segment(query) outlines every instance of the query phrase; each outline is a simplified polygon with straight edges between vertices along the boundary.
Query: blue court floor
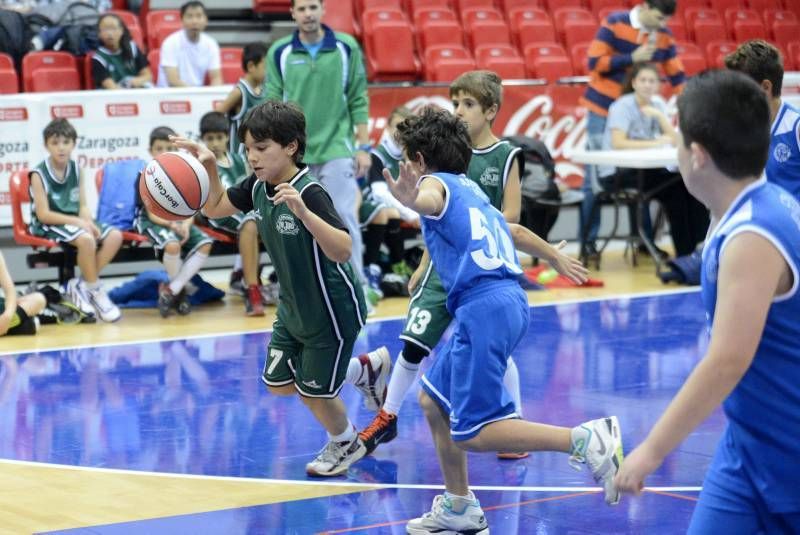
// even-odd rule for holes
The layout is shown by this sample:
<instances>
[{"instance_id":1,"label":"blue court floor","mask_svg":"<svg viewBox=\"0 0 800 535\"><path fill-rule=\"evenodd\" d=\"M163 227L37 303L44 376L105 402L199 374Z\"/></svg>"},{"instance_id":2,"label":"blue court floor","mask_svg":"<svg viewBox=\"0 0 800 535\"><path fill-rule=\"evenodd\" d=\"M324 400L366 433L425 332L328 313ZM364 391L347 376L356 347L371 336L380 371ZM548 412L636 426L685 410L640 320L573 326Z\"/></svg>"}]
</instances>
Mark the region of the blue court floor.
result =
<instances>
[{"instance_id":1,"label":"blue court floor","mask_svg":"<svg viewBox=\"0 0 800 535\"><path fill-rule=\"evenodd\" d=\"M298 399L270 397L260 380L269 332L20 354L14 374L0 358L0 458L85 467L230 478L267 478L288 485L311 481L303 467L325 443L325 434ZM530 330L514 354L520 371L525 417L530 420L568 426L606 415L619 416L626 452L640 442L702 355L707 333L698 292L688 292L532 307ZM693 433L647 482L651 490L638 499L625 497L619 507L607 507L588 471L573 471L564 454L536 453L522 461L500 461L492 454L470 454L470 479L485 510L493 534L683 533L687 526L705 471L725 421L719 410ZM347 476L314 484L354 484L350 494L70 530L58 533L116 534L121 533L276 533L404 533L406 521L428 510L442 483L431 439L413 388L399 417L399 437L353 466ZM358 353L386 344L395 358L401 346L397 338L403 320L392 319L368 323L355 348ZM345 386L344 397L353 420L362 428L372 419L355 390ZM377 485L377 490L364 491L357 484Z\"/></svg>"}]
</instances>

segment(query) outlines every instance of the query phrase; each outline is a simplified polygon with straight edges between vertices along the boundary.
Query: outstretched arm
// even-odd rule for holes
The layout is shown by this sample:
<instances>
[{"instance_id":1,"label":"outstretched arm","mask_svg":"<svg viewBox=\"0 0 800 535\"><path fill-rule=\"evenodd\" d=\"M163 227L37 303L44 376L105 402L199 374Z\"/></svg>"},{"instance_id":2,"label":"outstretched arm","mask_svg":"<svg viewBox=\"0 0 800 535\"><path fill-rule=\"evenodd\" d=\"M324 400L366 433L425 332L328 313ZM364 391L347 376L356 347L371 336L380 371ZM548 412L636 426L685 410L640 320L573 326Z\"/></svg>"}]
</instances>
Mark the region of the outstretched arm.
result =
<instances>
[{"instance_id":1,"label":"outstretched arm","mask_svg":"<svg viewBox=\"0 0 800 535\"><path fill-rule=\"evenodd\" d=\"M212 151L203 145L185 138L177 136L170 136L170 139L178 148L183 149L195 156L204 166L209 176L209 194L208 199L201 212L207 217L215 219L230 216L241 211L231 203L219 178L217 167L216 159Z\"/></svg>"},{"instance_id":2,"label":"outstretched arm","mask_svg":"<svg viewBox=\"0 0 800 535\"><path fill-rule=\"evenodd\" d=\"M383 169L383 174L388 186L394 197L404 205L422 215L437 216L444 210L445 200L445 189L438 180L431 178L424 178L418 187L419 176L414 170L413 164L406 162L401 162L398 178L394 179L388 169Z\"/></svg>"},{"instance_id":3,"label":"outstretched arm","mask_svg":"<svg viewBox=\"0 0 800 535\"><path fill-rule=\"evenodd\" d=\"M577 284L586 283L588 271L579 260L566 255L560 251L567 243L563 240L557 246L553 246L525 227L518 224L508 223L514 244L517 249L531 255L545 260L559 273Z\"/></svg>"}]
</instances>

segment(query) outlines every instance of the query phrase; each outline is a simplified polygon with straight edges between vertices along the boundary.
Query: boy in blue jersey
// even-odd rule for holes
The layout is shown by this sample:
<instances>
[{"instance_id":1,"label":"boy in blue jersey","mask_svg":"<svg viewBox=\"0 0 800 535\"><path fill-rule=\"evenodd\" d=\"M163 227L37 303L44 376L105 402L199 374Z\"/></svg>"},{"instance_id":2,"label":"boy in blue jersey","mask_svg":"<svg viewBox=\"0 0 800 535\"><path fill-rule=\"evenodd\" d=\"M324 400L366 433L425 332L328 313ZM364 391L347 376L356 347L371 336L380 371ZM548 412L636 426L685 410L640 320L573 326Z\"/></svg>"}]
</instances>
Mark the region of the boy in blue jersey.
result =
<instances>
[{"instance_id":1,"label":"boy in blue jersey","mask_svg":"<svg viewBox=\"0 0 800 535\"><path fill-rule=\"evenodd\" d=\"M400 202L420 213L424 239L447 294L447 308L456 321L454 334L422 381L419 400L428 420L445 480L446 492L435 498L431 512L408 523L406 532L414 534L452 532L489 533L481 506L468 486L466 451L561 451L572 454L570 464L587 463L596 479L603 482L608 504L619 501L611 483L623 456L619 428L615 416L591 421L570 429L520 420L511 397L502 384L508 357L527 330L529 318L528 299L516 280L521 271L512 240L512 233L522 249L556 260L555 268L580 281L587 273L578 261L569 259L522 227L508 224L476 183L465 176L472 153L467 127L459 118L444 111L427 108L419 117L410 117L398 125L398 138L406 158L395 181L387 170L383 174L392 193Z\"/></svg>"},{"instance_id":2,"label":"boy in blue jersey","mask_svg":"<svg viewBox=\"0 0 800 535\"><path fill-rule=\"evenodd\" d=\"M756 39L740 44L736 50L725 58L726 68L744 73L758 83L767 96L770 108L771 132L771 140L766 168L767 179L789 191L796 199L800 200L800 111L781 99L781 95L784 70L780 51L776 47L765 41Z\"/></svg>"},{"instance_id":3,"label":"boy in blue jersey","mask_svg":"<svg viewBox=\"0 0 800 535\"><path fill-rule=\"evenodd\" d=\"M678 147L679 167L688 190L710 209L713 223L703 252L702 299L711 328L711 339L705 355L641 445L626 460L615 481L619 491L640 493L646 477L660 466L666 456L721 403L729 421L710 466L688 532L694 534L718 532L722 527L727 534L795 533L800 523L800 443L797 439L800 415L800 296L797 292L800 260L800 205L789 193L761 178L770 143L770 108L760 86L739 72L714 70L691 79L678 102L680 128L683 138Z\"/></svg>"}]
</instances>

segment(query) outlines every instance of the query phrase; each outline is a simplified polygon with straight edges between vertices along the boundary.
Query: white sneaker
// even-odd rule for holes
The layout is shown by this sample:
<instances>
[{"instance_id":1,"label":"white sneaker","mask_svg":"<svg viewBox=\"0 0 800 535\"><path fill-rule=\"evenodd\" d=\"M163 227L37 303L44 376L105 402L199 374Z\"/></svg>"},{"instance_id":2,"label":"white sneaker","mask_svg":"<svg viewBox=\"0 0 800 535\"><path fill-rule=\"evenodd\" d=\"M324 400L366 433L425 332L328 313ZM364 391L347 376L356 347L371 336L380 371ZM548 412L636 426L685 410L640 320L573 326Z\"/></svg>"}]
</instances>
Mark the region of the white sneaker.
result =
<instances>
[{"instance_id":1,"label":"white sneaker","mask_svg":"<svg viewBox=\"0 0 800 535\"><path fill-rule=\"evenodd\" d=\"M76 277L69 280L66 285L65 292L70 301L85 315L95 315L95 309L91 304L83 281Z\"/></svg>"},{"instance_id":2,"label":"white sneaker","mask_svg":"<svg viewBox=\"0 0 800 535\"><path fill-rule=\"evenodd\" d=\"M624 457L619 423L616 415L587 422L575 427L571 430L572 453L569 461L571 466L577 470L581 469L579 462L587 464L596 482L603 484L606 504L613 505L619 504L620 494L613 484L613 480L621 465Z\"/></svg>"},{"instance_id":3,"label":"white sneaker","mask_svg":"<svg viewBox=\"0 0 800 535\"><path fill-rule=\"evenodd\" d=\"M379 411L385 401L387 393L387 380L392 366L390 354L387 347L383 346L373 351L365 354L358 355L358 358L361 364L361 373L354 386L359 389L364 398L364 405L367 409L375 412Z\"/></svg>"},{"instance_id":4,"label":"white sneaker","mask_svg":"<svg viewBox=\"0 0 800 535\"><path fill-rule=\"evenodd\" d=\"M101 286L100 287L87 291L89 301L97 312L98 317L106 322L114 322L120 319L121 313L119 309L110 299Z\"/></svg>"},{"instance_id":5,"label":"white sneaker","mask_svg":"<svg viewBox=\"0 0 800 535\"><path fill-rule=\"evenodd\" d=\"M325 477L336 476L347 471L351 465L366 455L366 448L357 435L351 442L338 442L329 441L314 460L306 465L306 473L310 476L316 476Z\"/></svg>"},{"instance_id":6,"label":"white sneaker","mask_svg":"<svg viewBox=\"0 0 800 535\"><path fill-rule=\"evenodd\" d=\"M429 534L448 535L466 534L471 535L489 535L488 525L483 511L478 500L470 493L472 500L461 513L454 513L451 499L443 495L437 495L433 501L431 511L426 513L421 517L410 520L406 527L406 533L414 535L425 535Z\"/></svg>"}]
</instances>

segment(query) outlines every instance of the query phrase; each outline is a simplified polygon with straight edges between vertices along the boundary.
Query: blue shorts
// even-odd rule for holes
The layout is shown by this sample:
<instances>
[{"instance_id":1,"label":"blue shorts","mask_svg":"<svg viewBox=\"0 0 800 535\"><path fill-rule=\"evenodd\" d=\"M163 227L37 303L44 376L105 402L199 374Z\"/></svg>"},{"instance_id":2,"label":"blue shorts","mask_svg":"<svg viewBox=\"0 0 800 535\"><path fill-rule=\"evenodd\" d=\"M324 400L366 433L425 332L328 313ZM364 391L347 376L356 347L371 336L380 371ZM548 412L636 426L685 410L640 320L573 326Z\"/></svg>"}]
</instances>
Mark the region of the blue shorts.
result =
<instances>
[{"instance_id":1,"label":"blue shorts","mask_svg":"<svg viewBox=\"0 0 800 535\"><path fill-rule=\"evenodd\" d=\"M451 435L454 441L468 440L477 435L483 426L496 421L518 417L513 400L503 385L508 358L527 330L529 321L529 308L525 292L515 282L512 284L493 284L484 291L461 299L455 313L455 330L447 344L437 356L431 368L421 379L422 386L428 395L437 402L450 417Z\"/></svg>"},{"instance_id":2,"label":"blue shorts","mask_svg":"<svg viewBox=\"0 0 800 535\"><path fill-rule=\"evenodd\" d=\"M730 433L727 429L721 439L704 481L699 500L692 517L687 535L700 535L720 532L720 526L725 526L724 530L725 534L742 535L784 533L788 534L800 533L800 513L777 514L770 512L766 503L749 476L745 460L735 451L731 440Z\"/></svg>"}]
</instances>

